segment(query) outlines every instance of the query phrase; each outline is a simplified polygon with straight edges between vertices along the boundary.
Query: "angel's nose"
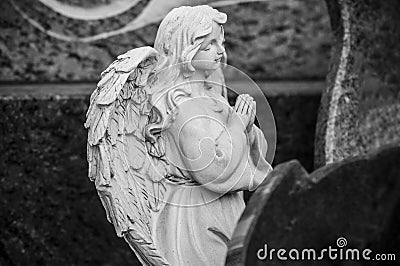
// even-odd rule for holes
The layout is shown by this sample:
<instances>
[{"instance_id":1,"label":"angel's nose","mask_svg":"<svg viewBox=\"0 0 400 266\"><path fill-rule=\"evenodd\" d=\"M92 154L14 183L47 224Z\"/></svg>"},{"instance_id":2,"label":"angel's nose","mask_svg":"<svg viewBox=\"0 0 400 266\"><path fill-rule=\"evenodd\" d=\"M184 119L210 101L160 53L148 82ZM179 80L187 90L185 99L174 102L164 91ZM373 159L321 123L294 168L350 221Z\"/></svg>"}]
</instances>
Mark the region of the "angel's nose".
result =
<instances>
[{"instance_id":1,"label":"angel's nose","mask_svg":"<svg viewBox=\"0 0 400 266\"><path fill-rule=\"evenodd\" d=\"M217 44L217 49L218 47L217 52L220 56L221 55L225 53L225 49L223 45L224 44Z\"/></svg>"}]
</instances>

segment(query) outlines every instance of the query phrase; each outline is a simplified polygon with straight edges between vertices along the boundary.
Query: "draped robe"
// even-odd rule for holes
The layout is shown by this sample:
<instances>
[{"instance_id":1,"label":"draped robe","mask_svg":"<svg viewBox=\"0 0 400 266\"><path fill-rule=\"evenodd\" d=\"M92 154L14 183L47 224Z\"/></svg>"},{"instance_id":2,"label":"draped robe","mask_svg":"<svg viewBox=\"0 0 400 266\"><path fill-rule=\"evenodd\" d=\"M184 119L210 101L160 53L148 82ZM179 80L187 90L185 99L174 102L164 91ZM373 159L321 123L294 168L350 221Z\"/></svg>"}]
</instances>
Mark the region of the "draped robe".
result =
<instances>
[{"instance_id":1,"label":"draped robe","mask_svg":"<svg viewBox=\"0 0 400 266\"><path fill-rule=\"evenodd\" d=\"M242 190L255 190L267 176L272 168L265 158L267 150L267 142L261 130L253 124L254 139L247 138L243 126L235 115L233 109L222 96L209 91L209 95L196 99L186 99L179 106L179 111L175 120L166 134L167 141L166 154L171 166L170 172L174 179L183 182L167 182L167 192L165 196L166 206L155 215L152 228L156 245L172 266L201 265L224 265L227 251L227 245L233 233L237 222L245 207ZM202 162L202 157L211 158Z\"/></svg>"}]
</instances>

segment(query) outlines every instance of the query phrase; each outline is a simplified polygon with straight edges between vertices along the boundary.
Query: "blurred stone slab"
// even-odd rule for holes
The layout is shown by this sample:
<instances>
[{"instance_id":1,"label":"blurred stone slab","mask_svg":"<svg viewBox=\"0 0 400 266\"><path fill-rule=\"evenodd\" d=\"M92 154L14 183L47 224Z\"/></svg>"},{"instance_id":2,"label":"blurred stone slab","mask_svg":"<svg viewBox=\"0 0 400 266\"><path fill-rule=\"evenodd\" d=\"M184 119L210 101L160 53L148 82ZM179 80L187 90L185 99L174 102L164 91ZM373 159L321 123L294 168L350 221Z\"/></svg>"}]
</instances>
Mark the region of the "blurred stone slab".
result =
<instances>
[{"instance_id":1,"label":"blurred stone slab","mask_svg":"<svg viewBox=\"0 0 400 266\"><path fill-rule=\"evenodd\" d=\"M26 97L20 98L0 98L0 237L0 265L105 265L110 266L139 265L136 257L122 239L116 238L113 226L106 221L105 213L94 187L87 177L86 147L87 133L83 126L89 101L88 95L80 97L59 97L53 95L45 98ZM307 169L312 170L314 130L320 95L305 95L281 95L268 98L276 119L280 135L278 139L275 163L297 158ZM66 89L71 84L64 84Z\"/></svg>"},{"instance_id":2,"label":"blurred stone slab","mask_svg":"<svg viewBox=\"0 0 400 266\"><path fill-rule=\"evenodd\" d=\"M400 11L400 2L396 0L379 1L337 0L326 0L333 36L333 43L330 72L327 77L327 87L322 96L316 135L315 165L319 166L338 161L348 157L366 153L370 150L388 144L400 141L400 135L395 133L400 131L400 79L398 73L400 73L400 19L398 15Z\"/></svg>"},{"instance_id":3,"label":"blurred stone slab","mask_svg":"<svg viewBox=\"0 0 400 266\"><path fill-rule=\"evenodd\" d=\"M269 181L262 184L252 196L240 220L230 244L226 265L321 265L364 265L366 261L350 261L330 260L326 253L323 261L278 261L275 253L272 260L267 259L263 261L257 258L257 252L267 244L269 250L273 248L277 250L281 248L288 250L295 248L299 249L312 248L318 252L329 246L333 248L338 248L336 241L340 237L344 237L347 241L347 245L343 248L357 248L361 251L366 248L372 249L371 257L377 253L394 254L399 255L400 241L400 230L399 226L400 216L400 146L394 146L385 148L368 155L324 166L309 175L297 161L292 161L278 165L270 175Z\"/></svg>"},{"instance_id":4,"label":"blurred stone slab","mask_svg":"<svg viewBox=\"0 0 400 266\"><path fill-rule=\"evenodd\" d=\"M54 100L0 100L0 107L0 227L0 265L121 265L141 265L124 240L116 238L114 227L105 220L105 213L92 182L87 179L86 147L86 131L83 127L89 99Z\"/></svg>"}]
</instances>

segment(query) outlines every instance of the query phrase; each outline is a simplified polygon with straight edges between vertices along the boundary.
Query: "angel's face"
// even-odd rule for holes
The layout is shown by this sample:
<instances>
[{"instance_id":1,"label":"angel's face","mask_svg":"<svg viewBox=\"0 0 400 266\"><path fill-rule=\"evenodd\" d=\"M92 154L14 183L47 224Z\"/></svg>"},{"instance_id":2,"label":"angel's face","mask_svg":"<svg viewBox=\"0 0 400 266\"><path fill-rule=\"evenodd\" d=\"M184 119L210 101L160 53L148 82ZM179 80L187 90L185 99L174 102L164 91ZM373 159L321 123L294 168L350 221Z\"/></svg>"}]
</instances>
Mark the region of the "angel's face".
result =
<instances>
[{"instance_id":1,"label":"angel's face","mask_svg":"<svg viewBox=\"0 0 400 266\"><path fill-rule=\"evenodd\" d=\"M222 25L221 25L213 21L212 32L207 35L200 47L198 51L193 58L191 63L194 68L198 71L213 71L217 69L220 64L225 51L224 46L224 33Z\"/></svg>"}]
</instances>

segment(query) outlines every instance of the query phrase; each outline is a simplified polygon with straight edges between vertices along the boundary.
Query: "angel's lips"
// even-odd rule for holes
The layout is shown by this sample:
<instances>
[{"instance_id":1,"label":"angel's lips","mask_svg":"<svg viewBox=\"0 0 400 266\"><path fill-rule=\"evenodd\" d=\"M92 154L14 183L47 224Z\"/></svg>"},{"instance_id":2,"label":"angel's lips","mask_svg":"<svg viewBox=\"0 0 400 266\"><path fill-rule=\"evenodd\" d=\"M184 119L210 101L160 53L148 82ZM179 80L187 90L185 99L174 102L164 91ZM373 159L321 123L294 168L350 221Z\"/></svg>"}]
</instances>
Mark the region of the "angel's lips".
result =
<instances>
[{"instance_id":1,"label":"angel's lips","mask_svg":"<svg viewBox=\"0 0 400 266\"><path fill-rule=\"evenodd\" d=\"M220 57L214 60L216 62L221 62L222 57Z\"/></svg>"}]
</instances>

